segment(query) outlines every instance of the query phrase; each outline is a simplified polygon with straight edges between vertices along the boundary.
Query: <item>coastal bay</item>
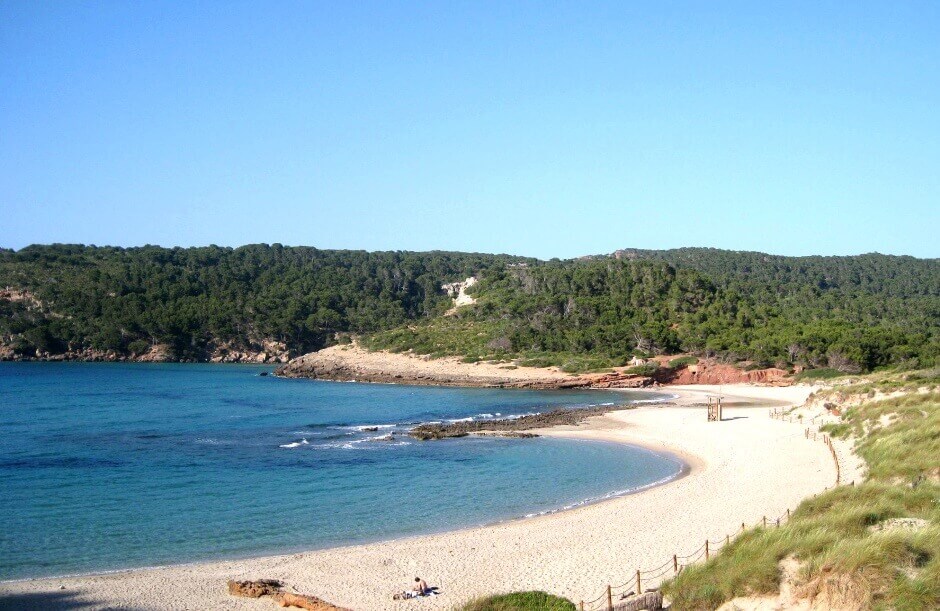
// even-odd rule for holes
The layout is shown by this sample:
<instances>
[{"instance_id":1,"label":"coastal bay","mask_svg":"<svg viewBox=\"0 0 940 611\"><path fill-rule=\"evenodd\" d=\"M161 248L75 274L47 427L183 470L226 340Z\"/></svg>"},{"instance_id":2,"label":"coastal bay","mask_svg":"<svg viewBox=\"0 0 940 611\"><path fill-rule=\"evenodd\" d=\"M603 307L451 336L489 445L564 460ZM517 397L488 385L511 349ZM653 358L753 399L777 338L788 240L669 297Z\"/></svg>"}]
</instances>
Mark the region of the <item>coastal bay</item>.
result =
<instances>
[{"instance_id":1,"label":"coastal bay","mask_svg":"<svg viewBox=\"0 0 940 611\"><path fill-rule=\"evenodd\" d=\"M686 553L699 546L701 540L734 533L741 524L779 513L833 483L834 467L824 446L804 440L801 426L770 419L765 405L802 404L812 387L772 388L743 386L721 388L670 388L678 405L663 407L649 405L596 417L579 426L538 431L541 435L626 443L681 456L691 468L689 475L663 486L561 512L468 529L295 554L74 577L7 582L0 585L0 600L22 600L58 591L96 606L185 609L197 606L262 609L270 603L228 597L224 585L227 579L276 578L299 591L314 594L340 605L358 609L401 608L390 596L417 573L439 588L442 595L406 603L413 608L451 608L478 595L521 589L542 589L577 600L596 597L608 583L625 582L636 568L659 565L674 553ZM705 393L720 391L733 402L752 406L728 409L725 423L707 423L702 406Z\"/></svg>"},{"instance_id":2,"label":"coastal bay","mask_svg":"<svg viewBox=\"0 0 940 611\"><path fill-rule=\"evenodd\" d=\"M583 412L667 396L662 394L423 387L275 379L267 367L238 365L41 363L0 363L0 434L0 476L4 491L0 504L7 528L0 544L0 579L38 577L315 549L444 531L557 510L669 478L682 467L673 459L633 448L544 437L524 439L470 438L421 443L408 434L420 423L496 422L564 408Z\"/></svg>"}]
</instances>

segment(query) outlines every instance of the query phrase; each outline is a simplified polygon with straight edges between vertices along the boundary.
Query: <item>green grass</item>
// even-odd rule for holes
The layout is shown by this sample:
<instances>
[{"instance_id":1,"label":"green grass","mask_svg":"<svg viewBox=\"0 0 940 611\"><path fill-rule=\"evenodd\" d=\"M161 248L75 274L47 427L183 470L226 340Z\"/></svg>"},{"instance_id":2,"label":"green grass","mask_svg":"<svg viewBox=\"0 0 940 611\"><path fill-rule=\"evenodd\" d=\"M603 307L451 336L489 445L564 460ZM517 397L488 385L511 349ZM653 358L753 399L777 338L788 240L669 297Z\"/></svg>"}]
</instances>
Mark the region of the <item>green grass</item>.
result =
<instances>
[{"instance_id":1,"label":"green grass","mask_svg":"<svg viewBox=\"0 0 940 611\"><path fill-rule=\"evenodd\" d=\"M575 611L576 606L566 599L551 595L541 591L529 591L497 595L475 600L462 607L462 611Z\"/></svg>"},{"instance_id":2,"label":"green grass","mask_svg":"<svg viewBox=\"0 0 940 611\"><path fill-rule=\"evenodd\" d=\"M832 387L819 391L819 397L847 395L875 397L877 393L889 393L898 391L933 390L940 388L940 366L930 369L914 371L884 371L864 376L846 376L842 379L835 381Z\"/></svg>"},{"instance_id":3,"label":"green grass","mask_svg":"<svg viewBox=\"0 0 940 611\"><path fill-rule=\"evenodd\" d=\"M843 486L801 503L786 526L747 531L707 563L691 566L662 587L676 609L712 609L735 597L759 594L775 594L779 588L779 561L792 555L802 563L802 586L807 596L822 592L847 597L842 603L877 609L917 609L940 608L940 402L940 392L933 391L880 401L869 401L846 411L840 424L828 428L833 436L855 436L858 452L866 461L870 472L867 481L857 486ZM873 532L871 527L892 518L919 518L927 521L926 528Z\"/></svg>"}]
</instances>

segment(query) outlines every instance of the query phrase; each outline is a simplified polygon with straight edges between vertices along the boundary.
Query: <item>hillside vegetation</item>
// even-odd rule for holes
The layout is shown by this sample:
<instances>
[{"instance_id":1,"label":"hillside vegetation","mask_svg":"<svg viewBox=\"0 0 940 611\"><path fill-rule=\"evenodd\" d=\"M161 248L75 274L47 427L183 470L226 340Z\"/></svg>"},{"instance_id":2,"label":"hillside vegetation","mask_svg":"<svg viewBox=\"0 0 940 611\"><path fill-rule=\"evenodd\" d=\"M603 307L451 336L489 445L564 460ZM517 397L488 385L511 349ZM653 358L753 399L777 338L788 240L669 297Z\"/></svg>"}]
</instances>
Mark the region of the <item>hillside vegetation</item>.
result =
<instances>
[{"instance_id":1,"label":"hillside vegetation","mask_svg":"<svg viewBox=\"0 0 940 611\"><path fill-rule=\"evenodd\" d=\"M144 352L152 344L167 344L174 359L203 359L217 345L225 343L248 348L266 339L285 343L294 355L333 344L337 332L366 333L442 313L451 302L440 289L441 280L461 277L520 258L443 252L422 253L330 251L274 244L227 248L120 248L61 245L28 247L16 252L0 250L0 286L28 292L29 299L0 299L0 340L20 354L54 354L83 347L129 354Z\"/></svg>"},{"instance_id":2,"label":"hillside vegetation","mask_svg":"<svg viewBox=\"0 0 940 611\"><path fill-rule=\"evenodd\" d=\"M929 371L879 377L836 388L830 393L846 404L862 401L846 410L840 423L823 428L835 436L851 436L869 471L865 482L852 486L841 486L802 503L784 527L752 530L742 534L708 563L690 566L663 588L676 609L713 609L737 596L776 595L781 586L781 560L796 560L799 568L790 589L797 599L813 600L824 608L857 609L940 609L940 406L940 370Z\"/></svg>"},{"instance_id":3,"label":"hillside vegetation","mask_svg":"<svg viewBox=\"0 0 940 611\"><path fill-rule=\"evenodd\" d=\"M686 352L761 365L831 367L843 372L865 372L884 365L931 366L940 354L940 263L929 261L877 255L836 258L769 258L765 263L757 255L701 249L693 259L668 250L655 257L635 259L603 257L574 261L555 261L491 268L471 290L478 303L449 317L432 319L375 334L364 342L368 347L477 358L521 357L521 364L572 365L571 371L587 358L595 368L622 365L629 355Z\"/></svg>"},{"instance_id":4,"label":"hillside vegetation","mask_svg":"<svg viewBox=\"0 0 940 611\"><path fill-rule=\"evenodd\" d=\"M931 366L940 355L940 262L879 255L796 258L703 249L660 251L621 251L612 256L547 261L486 254L332 251L311 248L256 245L237 248L123 248L55 245L0 252L0 344L12 355L44 357L87 347L123 355L141 354L154 344L166 345L172 359L202 360L218 345L250 347L267 340L280 342L294 355L318 349L357 333L366 347L480 359L516 358L521 365L561 365L572 372L621 365L632 355L688 353L759 365L830 367L841 372L868 371L884 365ZM445 316L451 302L440 285L473 275L480 281L468 291L478 302Z\"/></svg>"}]
</instances>

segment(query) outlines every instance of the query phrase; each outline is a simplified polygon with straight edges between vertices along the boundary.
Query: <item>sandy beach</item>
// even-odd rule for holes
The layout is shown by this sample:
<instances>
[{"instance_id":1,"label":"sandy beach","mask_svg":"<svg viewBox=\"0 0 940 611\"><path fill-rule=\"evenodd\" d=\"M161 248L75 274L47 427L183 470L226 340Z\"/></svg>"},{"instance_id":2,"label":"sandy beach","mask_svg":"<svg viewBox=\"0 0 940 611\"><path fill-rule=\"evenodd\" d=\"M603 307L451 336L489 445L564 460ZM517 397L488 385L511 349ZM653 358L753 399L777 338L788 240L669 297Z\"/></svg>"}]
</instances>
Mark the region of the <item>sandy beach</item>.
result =
<instances>
[{"instance_id":1,"label":"sandy beach","mask_svg":"<svg viewBox=\"0 0 940 611\"><path fill-rule=\"evenodd\" d=\"M225 592L227 579L279 578L294 589L352 609L449 609L480 595L524 589L542 589L577 601L597 598L607 585L630 581L635 571L659 566L676 554L691 553L707 539L716 540L766 516L775 516L796 507L800 500L834 484L835 468L825 445L805 439L802 425L768 418L768 407L800 405L812 391L812 387L695 386L665 388L679 397L670 405L651 405L607 414L575 427L556 427L541 434L635 444L680 456L691 467L688 475L665 485L564 512L440 534L288 555L127 571L109 574L0 583L0 608L69 606L92 609L273 609L272 601L234 598ZM416 574L440 589L440 596L400 602L392 600L392 594L407 587ZM706 394L721 390L727 404L723 423L708 423L702 406Z\"/></svg>"}]
</instances>

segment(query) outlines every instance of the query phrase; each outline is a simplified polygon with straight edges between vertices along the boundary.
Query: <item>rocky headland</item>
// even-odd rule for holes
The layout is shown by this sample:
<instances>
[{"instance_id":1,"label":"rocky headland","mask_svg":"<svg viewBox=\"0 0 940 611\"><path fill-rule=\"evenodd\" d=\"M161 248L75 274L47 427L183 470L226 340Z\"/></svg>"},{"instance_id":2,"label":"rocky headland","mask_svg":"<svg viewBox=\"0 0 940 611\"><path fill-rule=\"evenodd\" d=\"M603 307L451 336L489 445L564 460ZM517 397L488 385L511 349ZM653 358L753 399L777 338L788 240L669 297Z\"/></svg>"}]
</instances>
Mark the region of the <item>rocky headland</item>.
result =
<instances>
[{"instance_id":1,"label":"rocky headland","mask_svg":"<svg viewBox=\"0 0 940 611\"><path fill-rule=\"evenodd\" d=\"M452 357L436 359L408 353L372 352L353 344L331 347L293 359L275 371L276 376L291 378L306 378L326 380L423 385L544 389L591 388L641 388L655 385L653 378L621 372L582 374L568 374L555 367L518 367L510 363L485 362L467 363Z\"/></svg>"},{"instance_id":2,"label":"rocky headland","mask_svg":"<svg viewBox=\"0 0 940 611\"><path fill-rule=\"evenodd\" d=\"M367 350L354 343L331 347L295 358L276 369L275 375L288 378L305 378L325 380L423 385L547 389L594 388L598 389L643 388L669 384L718 384L751 383L786 386L793 382L786 370L773 368L748 370L704 359L692 366L668 367L669 357L658 357L650 361L659 367L649 375L639 375L626 367L615 368L607 372L572 374L555 367L521 367L512 362L481 361L470 363L455 357L435 358L425 355Z\"/></svg>"}]
</instances>

